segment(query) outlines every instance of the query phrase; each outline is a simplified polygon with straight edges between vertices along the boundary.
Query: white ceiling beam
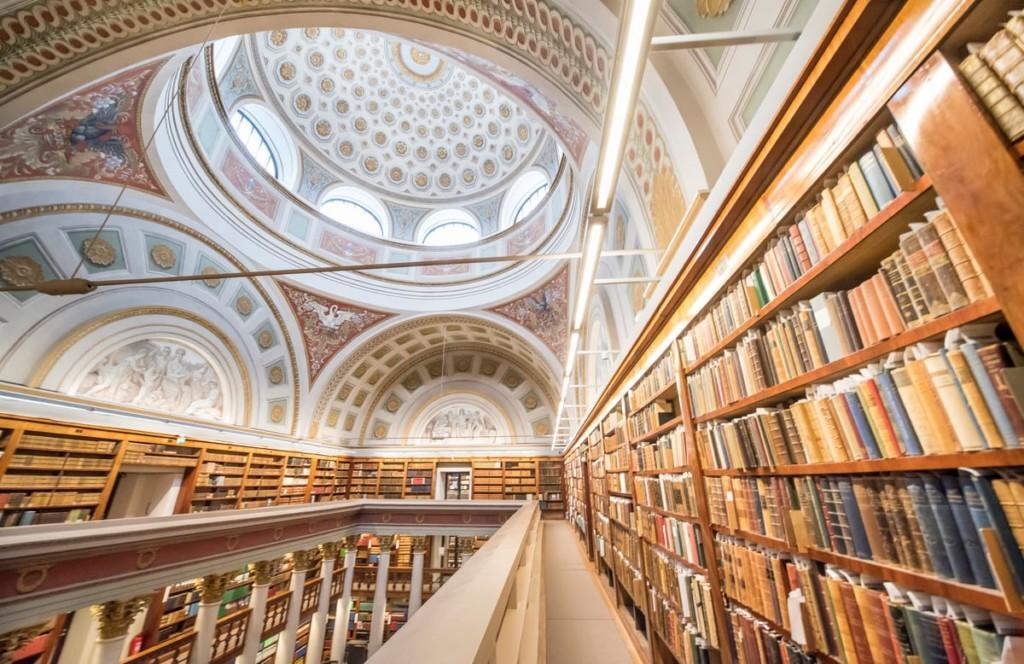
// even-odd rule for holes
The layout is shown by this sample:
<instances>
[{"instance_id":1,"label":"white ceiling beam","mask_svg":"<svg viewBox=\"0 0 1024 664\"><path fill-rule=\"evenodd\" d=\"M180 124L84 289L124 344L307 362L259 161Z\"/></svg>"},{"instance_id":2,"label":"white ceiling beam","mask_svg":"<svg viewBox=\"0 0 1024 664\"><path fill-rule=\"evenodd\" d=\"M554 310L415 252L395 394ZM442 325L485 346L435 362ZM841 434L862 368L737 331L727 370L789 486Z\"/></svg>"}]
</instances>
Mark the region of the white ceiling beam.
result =
<instances>
[{"instance_id":1,"label":"white ceiling beam","mask_svg":"<svg viewBox=\"0 0 1024 664\"><path fill-rule=\"evenodd\" d=\"M660 36L653 37L651 43L651 50L655 52L678 50L757 44L790 41L794 41L799 38L801 30L793 28L772 28L760 30L726 31Z\"/></svg>"},{"instance_id":2,"label":"white ceiling beam","mask_svg":"<svg viewBox=\"0 0 1024 664\"><path fill-rule=\"evenodd\" d=\"M595 285L611 285L622 284L645 283L655 283L660 281L660 277L622 277L618 278L602 278L594 280Z\"/></svg>"}]
</instances>

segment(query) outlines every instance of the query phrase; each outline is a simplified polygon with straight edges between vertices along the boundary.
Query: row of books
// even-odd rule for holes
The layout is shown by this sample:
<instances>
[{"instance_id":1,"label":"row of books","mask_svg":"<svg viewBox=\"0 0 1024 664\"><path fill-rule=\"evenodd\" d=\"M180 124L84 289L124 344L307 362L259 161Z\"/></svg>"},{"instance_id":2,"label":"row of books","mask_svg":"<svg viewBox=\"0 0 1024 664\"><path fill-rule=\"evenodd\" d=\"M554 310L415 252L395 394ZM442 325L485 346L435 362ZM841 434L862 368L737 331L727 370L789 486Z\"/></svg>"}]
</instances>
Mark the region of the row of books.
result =
<instances>
[{"instance_id":1,"label":"row of books","mask_svg":"<svg viewBox=\"0 0 1024 664\"><path fill-rule=\"evenodd\" d=\"M62 451L83 454L87 453L102 454L112 454L116 451L117 443L113 441L106 441L77 438L62 438L28 432L26 431L22 435L18 445L19 449Z\"/></svg>"},{"instance_id":2,"label":"row of books","mask_svg":"<svg viewBox=\"0 0 1024 664\"><path fill-rule=\"evenodd\" d=\"M905 590L892 583L881 584L866 576L860 576L833 566L820 567L814 562L719 535L716 541L723 564L723 584L731 597L787 630L794 641L803 644L807 651L823 652L845 662L899 663L917 660L925 664L945 664L950 661L980 664L1003 661L1003 642L1007 634L1020 634L1023 626L1019 621L922 593ZM744 594L746 601L737 598L736 594Z\"/></svg>"},{"instance_id":3,"label":"row of books","mask_svg":"<svg viewBox=\"0 0 1024 664\"><path fill-rule=\"evenodd\" d=\"M705 477L705 488L709 503L709 517L712 524L788 542L792 535L787 529L782 509L789 503L788 491L791 486L791 479L778 477L760 478Z\"/></svg>"},{"instance_id":4,"label":"row of books","mask_svg":"<svg viewBox=\"0 0 1024 664\"><path fill-rule=\"evenodd\" d=\"M689 521L684 521L657 513L639 506L636 511L636 520L639 535L647 541L654 543L684 559L689 563L702 568L706 566L703 542L704 538L699 525Z\"/></svg>"},{"instance_id":5,"label":"row of books","mask_svg":"<svg viewBox=\"0 0 1024 664\"><path fill-rule=\"evenodd\" d=\"M646 403L655 395L661 392L674 383L676 374L672 354L667 352L652 367L629 391L628 400L630 411L636 410L642 404Z\"/></svg>"},{"instance_id":6,"label":"row of books","mask_svg":"<svg viewBox=\"0 0 1024 664\"><path fill-rule=\"evenodd\" d=\"M939 288L940 280L925 262L926 277L919 274L909 282L902 281L895 269L879 273L851 291L823 292L779 315L762 327L750 330L734 348L728 349L687 377L694 413L700 415L728 405L757 392L793 379L905 331L908 327L933 318L989 294L975 273L976 289L970 300L943 247L935 249L947 263L943 283L954 283L956 288ZM911 234L915 246L920 246L916 238L926 229L933 231L935 227L930 222Z\"/></svg>"},{"instance_id":7,"label":"row of books","mask_svg":"<svg viewBox=\"0 0 1024 664\"><path fill-rule=\"evenodd\" d=\"M698 517L697 503L694 491L694 478L691 471L677 474L666 474L655 476L637 476L633 478L634 486L634 494L638 504L694 518Z\"/></svg>"},{"instance_id":8,"label":"row of books","mask_svg":"<svg viewBox=\"0 0 1024 664\"><path fill-rule=\"evenodd\" d=\"M85 470L108 471L113 465L113 458L98 458L67 456L60 456L38 455L15 453L11 458L8 469L37 469L60 470Z\"/></svg>"},{"instance_id":9,"label":"row of books","mask_svg":"<svg viewBox=\"0 0 1024 664\"><path fill-rule=\"evenodd\" d=\"M667 400L657 400L638 411L630 415L627 422L629 438L633 440L639 439L656 430L670 421L678 415L674 402Z\"/></svg>"},{"instance_id":10,"label":"row of books","mask_svg":"<svg viewBox=\"0 0 1024 664\"><path fill-rule=\"evenodd\" d=\"M981 530L993 529L1018 591L1024 592L1024 471L1010 469L992 470L962 469L958 472L779 478L707 478L712 523L721 523L723 515L731 528L771 537L802 548L814 547L842 555L895 565L994 590L998 587ZM742 497L744 491L755 494Z\"/></svg>"},{"instance_id":11,"label":"row of books","mask_svg":"<svg viewBox=\"0 0 1024 664\"><path fill-rule=\"evenodd\" d=\"M733 649L733 660L739 664L762 664L768 662L774 662L790 664L813 664L817 661L814 655L806 653L801 646L777 630L775 626L756 616L746 609L738 606L730 606L726 613Z\"/></svg>"},{"instance_id":12,"label":"row of books","mask_svg":"<svg viewBox=\"0 0 1024 664\"><path fill-rule=\"evenodd\" d=\"M828 181L814 204L793 224L778 230L776 238L769 243L762 256L681 338L683 356L688 364L695 362L779 295L810 269L843 244L850 235L863 226L902 191L912 190L923 173L897 126L891 125L877 133L873 147L846 167L835 180Z\"/></svg>"},{"instance_id":13,"label":"row of books","mask_svg":"<svg viewBox=\"0 0 1024 664\"><path fill-rule=\"evenodd\" d=\"M680 426L667 433L658 437L655 441L638 444L634 451L635 463L634 470L649 470L679 468L688 464L684 428Z\"/></svg>"},{"instance_id":14,"label":"row of books","mask_svg":"<svg viewBox=\"0 0 1024 664\"><path fill-rule=\"evenodd\" d=\"M0 510L18 508L75 505L90 505L99 504L100 492L83 492L70 490L53 492L46 491L40 492L20 492L0 493Z\"/></svg>"},{"instance_id":15,"label":"row of books","mask_svg":"<svg viewBox=\"0 0 1024 664\"><path fill-rule=\"evenodd\" d=\"M608 510L607 514L623 526L635 530L636 525L634 520L633 499L611 496L608 499Z\"/></svg>"},{"instance_id":16,"label":"row of books","mask_svg":"<svg viewBox=\"0 0 1024 664\"><path fill-rule=\"evenodd\" d=\"M959 67L983 103L989 110L1004 134L1012 141L1024 136L1024 89L1022 75L1024 71L1024 17L1018 12L1012 12L1003 28L998 31L985 43L972 43L967 45L968 54Z\"/></svg>"},{"instance_id":17,"label":"row of books","mask_svg":"<svg viewBox=\"0 0 1024 664\"><path fill-rule=\"evenodd\" d=\"M53 524L58 523L66 523L91 520L92 510L88 508L77 508L68 510L45 510L39 511L30 509L20 510L0 509L0 527Z\"/></svg>"},{"instance_id":18,"label":"row of books","mask_svg":"<svg viewBox=\"0 0 1024 664\"><path fill-rule=\"evenodd\" d=\"M685 624L684 629L694 631L708 646L719 648L719 640L711 600L712 587L705 576L683 566L662 551L654 547L645 545L643 549L644 565L652 592L650 596L652 610L656 606L670 608ZM663 634L671 634L673 630L665 629Z\"/></svg>"},{"instance_id":19,"label":"row of books","mask_svg":"<svg viewBox=\"0 0 1024 664\"><path fill-rule=\"evenodd\" d=\"M610 472L630 470L630 461L631 455L628 446L620 446L613 451L604 453L603 460L606 470ZM595 460L596 463L603 459Z\"/></svg>"},{"instance_id":20,"label":"row of books","mask_svg":"<svg viewBox=\"0 0 1024 664\"><path fill-rule=\"evenodd\" d=\"M630 490L629 476L625 473L613 472L607 474L604 478L605 484L609 491L614 491L622 493L628 493Z\"/></svg>"},{"instance_id":21,"label":"row of books","mask_svg":"<svg viewBox=\"0 0 1024 664\"><path fill-rule=\"evenodd\" d=\"M6 474L0 477L0 488L25 488L42 489L65 488L71 487L78 488L103 488L106 482L106 475L89 475L83 476L59 475Z\"/></svg>"},{"instance_id":22,"label":"row of books","mask_svg":"<svg viewBox=\"0 0 1024 664\"><path fill-rule=\"evenodd\" d=\"M831 384L814 386L807 397L781 408L760 408L751 415L724 422L705 423L698 427L696 439L704 459L718 468L772 468L786 464L857 460L1021 447L1024 436L1024 357L1015 343L998 341L994 325L979 324L950 331L944 343L920 343Z\"/></svg>"}]
</instances>

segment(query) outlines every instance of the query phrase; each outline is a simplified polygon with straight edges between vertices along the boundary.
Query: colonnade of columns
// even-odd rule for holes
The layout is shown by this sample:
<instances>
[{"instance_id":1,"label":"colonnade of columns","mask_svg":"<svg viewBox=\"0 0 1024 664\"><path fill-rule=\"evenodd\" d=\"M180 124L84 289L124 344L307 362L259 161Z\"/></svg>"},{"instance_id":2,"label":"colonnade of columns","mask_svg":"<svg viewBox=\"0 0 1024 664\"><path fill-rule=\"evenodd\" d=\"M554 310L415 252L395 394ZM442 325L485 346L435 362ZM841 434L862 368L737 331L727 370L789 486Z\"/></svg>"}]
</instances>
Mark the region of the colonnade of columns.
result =
<instances>
[{"instance_id":1,"label":"colonnade of columns","mask_svg":"<svg viewBox=\"0 0 1024 664\"><path fill-rule=\"evenodd\" d=\"M358 537L349 535L340 542L327 542L312 550L300 550L289 554L292 565L287 592L290 596L285 626L278 634L274 664L291 664L301 623L303 597L308 577L315 577L319 560L319 599L311 615L305 661L309 664L322 664L327 634L334 574L343 574L341 593L334 606L334 628L329 645L329 659L334 662L344 661L352 604ZM138 597L108 601L91 607L93 623L89 631L92 642L83 644L75 661L90 664L118 664L125 660L132 624L150 604L151 594ZM195 590L199 595L188 664L209 664L215 653L220 608L226 592L237 572L208 574L195 581ZM248 622L236 661L240 664L255 664L262 643L275 561L261 560L249 565L251 589L248 601ZM380 546L367 650L371 655L383 644L391 552L396 536L379 536ZM423 600L424 561L427 548L427 537L412 537L411 583L407 620L419 609ZM15 652L42 632L44 624L0 635L0 664L7 664ZM336 569L336 561L343 550L341 569Z\"/></svg>"}]
</instances>

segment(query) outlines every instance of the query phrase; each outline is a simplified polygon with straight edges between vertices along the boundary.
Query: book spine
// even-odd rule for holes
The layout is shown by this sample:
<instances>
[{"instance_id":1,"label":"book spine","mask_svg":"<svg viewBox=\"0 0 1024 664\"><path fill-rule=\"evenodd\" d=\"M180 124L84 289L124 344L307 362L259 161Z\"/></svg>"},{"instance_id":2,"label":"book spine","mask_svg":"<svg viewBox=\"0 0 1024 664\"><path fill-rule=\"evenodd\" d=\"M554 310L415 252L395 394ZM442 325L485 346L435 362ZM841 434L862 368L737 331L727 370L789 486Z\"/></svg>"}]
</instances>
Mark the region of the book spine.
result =
<instances>
[{"instance_id":1,"label":"book spine","mask_svg":"<svg viewBox=\"0 0 1024 664\"><path fill-rule=\"evenodd\" d=\"M987 284L956 225L948 211L943 209L931 218L941 243L949 259L969 301L974 302L990 296L991 292Z\"/></svg>"},{"instance_id":2,"label":"book spine","mask_svg":"<svg viewBox=\"0 0 1024 664\"><path fill-rule=\"evenodd\" d=\"M978 354L998 397L1003 410L1009 419L1016 437L1016 444L1008 444L1009 447L1020 447L1024 442L1024 414L1021 410L1007 379L1005 372L1007 365L1003 348L1000 344L996 343L978 349Z\"/></svg>"},{"instance_id":3,"label":"book spine","mask_svg":"<svg viewBox=\"0 0 1024 664\"><path fill-rule=\"evenodd\" d=\"M912 231L900 236L900 248L906 262L922 294L924 309L931 318L950 312L950 305L936 275L931 266L921 244L920 237Z\"/></svg>"},{"instance_id":4,"label":"book spine","mask_svg":"<svg viewBox=\"0 0 1024 664\"><path fill-rule=\"evenodd\" d=\"M952 568L944 546L935 515L929 502L923 482L919 477L911 476L904 480L913 506L915 515L921 530L929 559L936 573L947 578L954 578Z\"/></svg>"},{"instance_id":5,"label":"book spine","mask_svg":"<svg viewBox=\"0 0 1024 664\"><path fill-rule=\"evenodd\" d=\"M995 583L983 544L980 539L978 530L972 518L972 511L978 507L969 507L958 477L946 474L942 476L942 482L948 504L974 578L974 582L986 588L996 588ZM972 501L978 501L977 496L972 487Z\"/></svg>"},{"instance_id":6,"label":"book spine","mask_svg":"<svg viewBox=\"0 0 1024 664\"><path fill-rule=\"evenodd\" d=\"M963 285L960 281L949 257L946 253L933 223L928 223L918 226L914 231L917 235L929 264L936 276L947 301L953 311L970 303Z\"/></svg>"},{"instance_id":7,"label":"book spine","mask_svg":"<svg viewBox=\"0 0 1024 664\"><path fill-rule=\"evenodd\" d=\"M929 475L924 475L920 478L924 486L926 496L931 507L945 552L954 576L957 580L963 583L972 584L976 582L971 566L969 562L952 512L949 505L946 501L946 495L943 486L935 476Z\"/></svg>"}]
</instances>

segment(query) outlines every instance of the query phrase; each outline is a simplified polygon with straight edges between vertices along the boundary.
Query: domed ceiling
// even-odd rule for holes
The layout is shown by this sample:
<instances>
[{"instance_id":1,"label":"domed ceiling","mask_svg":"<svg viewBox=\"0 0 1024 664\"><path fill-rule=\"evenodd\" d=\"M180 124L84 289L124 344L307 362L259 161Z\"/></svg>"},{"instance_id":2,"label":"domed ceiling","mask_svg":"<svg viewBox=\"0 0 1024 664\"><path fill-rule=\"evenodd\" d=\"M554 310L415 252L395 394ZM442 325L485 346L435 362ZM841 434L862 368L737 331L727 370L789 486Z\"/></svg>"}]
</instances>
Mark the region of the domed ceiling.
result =
<instances>
[{"instance_id":1,"label":"domed ceiling","mask_svg":"<svg viewBox=\"0 0 1024 664\"><path fill-rule=\"evenodd\" d=\"M250 44L267 87L272 93L280 114L304 140L332 163L366 186L389 194L425 199L478 196L507 181L526 164L547 135L542 126L523 111L521 105L471 71L424 46L380 33L356 30L308 28L253 34Z\"/></svg>"}]
</instances>

